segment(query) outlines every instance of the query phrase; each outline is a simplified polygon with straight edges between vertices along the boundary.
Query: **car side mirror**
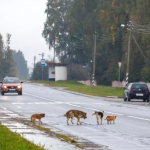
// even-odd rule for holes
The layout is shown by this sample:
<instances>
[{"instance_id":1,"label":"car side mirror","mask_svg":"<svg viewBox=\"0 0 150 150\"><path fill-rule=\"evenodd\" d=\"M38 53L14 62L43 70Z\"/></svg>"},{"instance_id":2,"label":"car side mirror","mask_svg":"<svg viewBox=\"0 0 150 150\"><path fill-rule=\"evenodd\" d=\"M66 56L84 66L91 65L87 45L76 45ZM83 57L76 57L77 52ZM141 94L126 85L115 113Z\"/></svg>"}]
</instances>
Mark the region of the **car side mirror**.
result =
<instances>
[{"instance_id":1,"label":"car side mirror","mask_svg":"<svg viewBox=\"0 0 150 150\"><path fill-rule=\"evenodd\" d=\"M20 82L23 83L25 82Z\"/></svg>"}]
</instances>

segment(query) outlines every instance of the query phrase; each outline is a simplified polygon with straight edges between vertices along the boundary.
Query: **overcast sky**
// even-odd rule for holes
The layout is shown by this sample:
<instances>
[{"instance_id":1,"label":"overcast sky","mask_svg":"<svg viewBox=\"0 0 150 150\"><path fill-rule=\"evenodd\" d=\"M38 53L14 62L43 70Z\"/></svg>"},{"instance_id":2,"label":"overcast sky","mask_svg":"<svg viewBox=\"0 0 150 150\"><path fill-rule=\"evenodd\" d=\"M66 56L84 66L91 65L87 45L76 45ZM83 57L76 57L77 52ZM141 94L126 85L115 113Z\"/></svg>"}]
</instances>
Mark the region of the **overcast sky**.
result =
<instances>
[{"instance_id":1,"label":"overcast sky","mask_svg":"<svg viewBox=\"0 0 150 150\"><path fill-rule=\"evenodd\" d=\"M21 50L24 54L25 58L28 62L28 67L33 67L33 58L36 54L37 58L36 61L38 61L42 58L38 54L43 52L45 53L45 57L46 59L49 54L52 58L53 52L48 50L48 46L45 41L45 40L42 36L43 25L46 19L46 14L44 14L44 11L46 7L46 4L47 0L0 0L0 32L3 36L4 40L6 39L6 33L8 33L12 34L11 41L11 46L10 44L11 49L17 50Z\"/></svg>"}]
</instances>

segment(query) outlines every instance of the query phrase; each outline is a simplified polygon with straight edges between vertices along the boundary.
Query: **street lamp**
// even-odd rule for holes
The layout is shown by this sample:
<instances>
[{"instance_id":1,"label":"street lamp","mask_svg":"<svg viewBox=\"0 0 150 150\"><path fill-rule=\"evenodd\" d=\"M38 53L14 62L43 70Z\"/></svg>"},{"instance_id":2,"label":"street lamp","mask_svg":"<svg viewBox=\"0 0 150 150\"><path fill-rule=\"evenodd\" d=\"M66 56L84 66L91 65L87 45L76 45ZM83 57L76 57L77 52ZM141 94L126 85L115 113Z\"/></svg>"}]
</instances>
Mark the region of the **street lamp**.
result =
<instances>
[{"instance_id":1,"label":"street lamp","mask_svg":"<svg viewBox=\"0 0 150 150\"><path fill-rule=\"evenodd\" d=\"M133 22L129 21L129 25L128 23L127 25L121 24L121 27L127 27L129 31L128 43L128 47L127 58L127 63L126 76L126 86L128 84L129 80L129 68L130 54L130 50L131 36L131 27L132 23Z\"/></svg>"},{"instance_id":2,"label":"street lamp","mask_svg":"<svg viewBox=\"0 0 150 150\"><path fill-rule=\"evenodd\" d=\"M41 55L43 60L44 56L44 53L40 54L37 55ZM42 68L42 81L43 79L43 66L41 66Z\"/></svg>"}]
</instances>

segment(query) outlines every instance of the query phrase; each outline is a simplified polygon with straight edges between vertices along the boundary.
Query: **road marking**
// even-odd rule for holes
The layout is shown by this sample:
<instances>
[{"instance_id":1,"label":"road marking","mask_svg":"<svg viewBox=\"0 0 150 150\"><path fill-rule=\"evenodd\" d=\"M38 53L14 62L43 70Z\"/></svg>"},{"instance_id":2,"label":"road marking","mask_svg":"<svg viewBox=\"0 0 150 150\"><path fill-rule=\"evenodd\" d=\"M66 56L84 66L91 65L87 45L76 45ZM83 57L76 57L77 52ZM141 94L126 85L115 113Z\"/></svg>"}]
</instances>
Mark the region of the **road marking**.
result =
<instances>
[{"instance_id":1,"label":"road marking","mask_svg":"<svg viewBox=\"0 0 150 150\"><path fill-rule=\"evenodd\" d=\"M34 104L32 103L26 103L29 104Z\"/></svg>"},{"instance_id":2,"label":"road marking","mask_svg":"<svg viewBox=\"0 0 150 150\"><path fill-rule=\"evenodd\" d=\"M15 105L21 105L26 103L11 103Z\"/></svg>"},{"instance_id":3,"label":"road marking","mask_svg":"<svg viewBox=\"0 0 150 150\"><path fill-rule=\"evenodd\" d=\"M49 102L46 104L56 104L53 102Z\"/></svg>"},{"instance_id":4,"label":"road marking","mask_svg":"<svg viewBox=\"0 0 150 150\"><path fill-rule=\"evenodd\" d=\"M34 102L34 104L41 104L38 102Z\"/></svg>"},{"instance_id":5,"label":"road marking","mask_svg":"<svg viewBox=\"0 0 150 150\"><path fill-rule=\"evenodd\" d=\"M28 95L34 97L35 97L49 101L52 101L56 103L61 103L63 102L58 101L45 98L38 96L25 93L23 94ZM82 106L75 105L68 103L63 103L65 104L70 105L76 107L80 107Z\"/></svg>"},{"instance_id":6,"label":"road marking","mask_svg":"<svg viewBox=\"0 0 150 150\"><path fill-rule=\"evenodd\" d=\"M98 131L91 128L87 127L83 127L93 131Z\"/></svg>"},{"instance_id":7,"label":"road marking","mask_svg":"<svg viewBox=\"0 0 150 150\"><path fill-rule=\"evenodd\" d=\"M23 93L23 94L34 97L39 98L44 100L56 102L56 100L53 100L45 98L38 96L25 93Z\"/></svg>"},{"instance_id":8,"label":"road marking","mask_svg":"<svg viewBox=\"0 0 150 150\"><path fill-rule=\"evenodd\" d=\"M82 106L75 105L68 103L65 104L70 105L76 107L80 107Z\"/></svg>"},{"instance_id":9,"label":"road marking","mask_svg":"<svg viewBox=\"0 0 150 150\"><path fill-rule=\"evenodd\" d=\"M96 109L91 108L83 107L86 109L92 110L95 111L101 111Z\"/></svg>"},{"instance_id":10,"label":"road marking","mask_svg":"<svg viewBox=\"0 0 150 150\"><path fill-rule=\"evenodd\" d=\"M42 102L39 103L42 104L46 104L48 103Z\"/></svg>"},{"instance_id":11,"label":"road marking","mask_svg":"<svg viewBox=\"0 0 150 150\"><path fill-rule=\"evenodd\" d=\"M129 116L127 117L138 119L149 121L150 121L150 119L142 118L133 116Z\"/></svg>"},{"instance_id":12,"label":"road marking","mask_svg":"<svg viewBox=\"0 0 150 150\"><path fill-rule=\"evenodd\" d=\"M118 115L122 115L124 114L120 114L112 112L104 111L105 114L105 112L108 113Z\"/></svg>"}]
</instances>

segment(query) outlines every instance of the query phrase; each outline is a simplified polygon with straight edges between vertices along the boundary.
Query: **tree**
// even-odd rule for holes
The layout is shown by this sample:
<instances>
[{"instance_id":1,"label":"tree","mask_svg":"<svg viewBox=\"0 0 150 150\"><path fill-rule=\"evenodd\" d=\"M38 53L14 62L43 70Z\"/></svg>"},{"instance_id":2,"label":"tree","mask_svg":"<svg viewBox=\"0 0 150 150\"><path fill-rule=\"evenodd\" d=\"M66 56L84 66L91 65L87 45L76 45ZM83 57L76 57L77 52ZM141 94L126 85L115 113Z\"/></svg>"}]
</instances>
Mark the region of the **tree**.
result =
<instances>
[{"instance_id":1,"label":"tree","mask_svg":"<svg viewBox=\"0 0 150 150\"><path fill-rule=\"evenodd\" d=\"M28 70L26 62L24 55L19 49L19 51L15 51L14 49L13 54L13 58L16 64L15 68L16 68L18 72L17 77L18 75L19 79L23 80L27 80L28 78Z\"/></svg>"}]
</instances>

